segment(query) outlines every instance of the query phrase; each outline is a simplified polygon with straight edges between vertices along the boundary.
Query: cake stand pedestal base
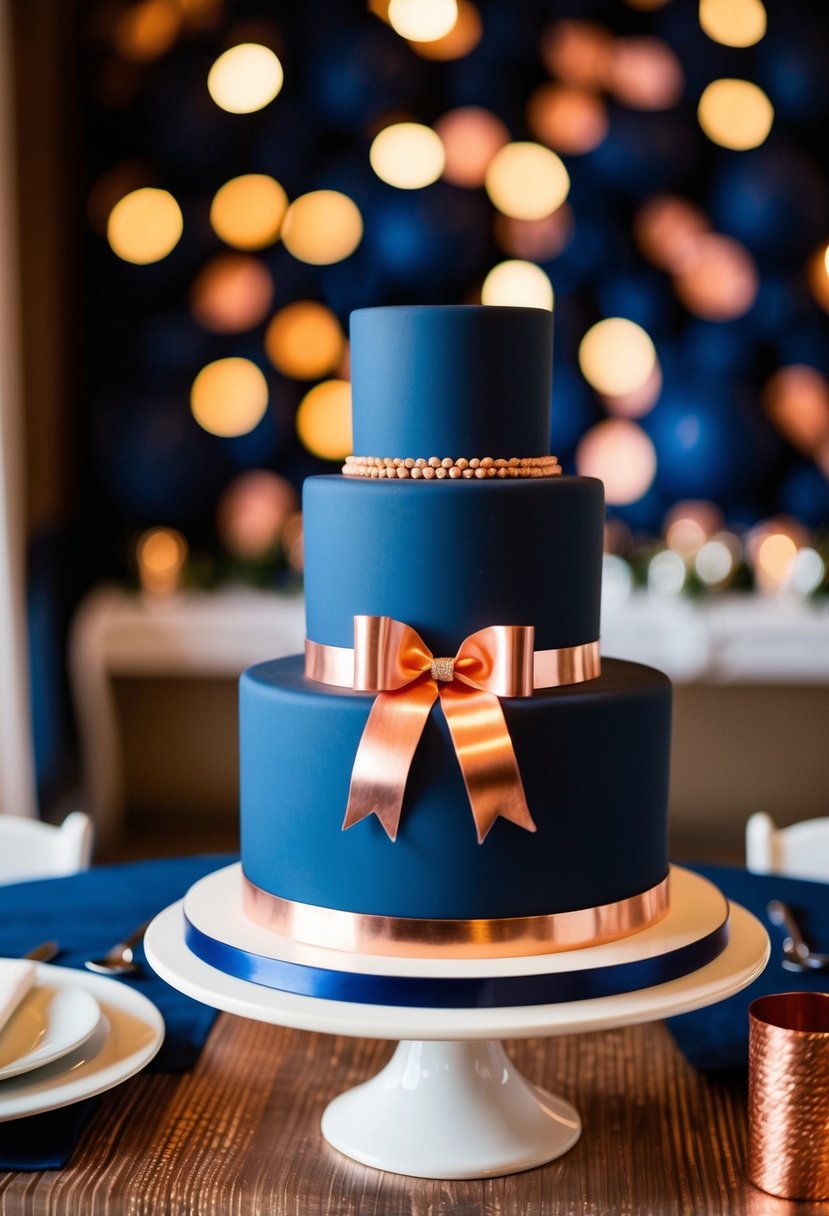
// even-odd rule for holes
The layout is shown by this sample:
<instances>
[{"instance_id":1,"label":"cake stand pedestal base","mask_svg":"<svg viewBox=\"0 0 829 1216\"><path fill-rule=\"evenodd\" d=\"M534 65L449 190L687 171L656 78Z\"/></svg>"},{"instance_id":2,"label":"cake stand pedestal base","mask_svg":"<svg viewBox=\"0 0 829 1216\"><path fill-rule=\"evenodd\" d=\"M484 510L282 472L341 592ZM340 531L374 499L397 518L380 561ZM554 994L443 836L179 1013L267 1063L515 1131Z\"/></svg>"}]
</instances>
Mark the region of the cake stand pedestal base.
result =
<instances>
[{"instance_id":1,"label":"cake stand pedestal base","mask_svg":"<svg viewBox=\"0 0 829 1216\"><path fill-rule=\"evenodd\" d=\"M466 1179L509 1174L539 1166L567 1152L581 1136L582 1125L578 1113L569 1103L536 1087L521 1075L498 1040L474 1041L400 1041L389 1063L373 1078L334 1099L323 1112L322 1133L333 1147L366 1165L404 1175L443 1179Z\"/></svg>"}]
</instances>

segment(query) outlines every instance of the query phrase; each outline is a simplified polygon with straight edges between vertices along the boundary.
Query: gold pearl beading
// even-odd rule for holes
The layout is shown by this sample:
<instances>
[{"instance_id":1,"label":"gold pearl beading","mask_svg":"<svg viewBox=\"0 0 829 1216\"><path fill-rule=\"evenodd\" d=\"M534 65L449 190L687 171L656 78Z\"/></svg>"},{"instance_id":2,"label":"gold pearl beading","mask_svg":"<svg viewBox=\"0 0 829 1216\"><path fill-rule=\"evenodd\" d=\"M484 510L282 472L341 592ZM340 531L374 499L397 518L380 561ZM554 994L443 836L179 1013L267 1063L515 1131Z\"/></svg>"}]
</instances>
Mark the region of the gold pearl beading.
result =
<instances>
[{"instance_id":1,"label":"gold pearl beading","mask_svg":"<svg viewBox=\"0 0 829 1216\"><path fill-rule=\"evenodd\" d=\"M454 678L454 671L455 659L452 657L440 657L432 659L431 670L431 677L436 681L447 682L452 682Z\"/></svg>"},{"instance_id":2,"label":"gold pearl beading","mask_svg":"<svg viewBox=\"0 0 829 1216\"><path fill-rule=\"evenodd\" d=\"M533 478L557 476L563 472L556 456L547 456L524 458L494 459L490 457L478 458L386 458L366 456L348 456L342 470L344 476L380 479L440 480L445 479Z\"/></svg>"}]
</instances>

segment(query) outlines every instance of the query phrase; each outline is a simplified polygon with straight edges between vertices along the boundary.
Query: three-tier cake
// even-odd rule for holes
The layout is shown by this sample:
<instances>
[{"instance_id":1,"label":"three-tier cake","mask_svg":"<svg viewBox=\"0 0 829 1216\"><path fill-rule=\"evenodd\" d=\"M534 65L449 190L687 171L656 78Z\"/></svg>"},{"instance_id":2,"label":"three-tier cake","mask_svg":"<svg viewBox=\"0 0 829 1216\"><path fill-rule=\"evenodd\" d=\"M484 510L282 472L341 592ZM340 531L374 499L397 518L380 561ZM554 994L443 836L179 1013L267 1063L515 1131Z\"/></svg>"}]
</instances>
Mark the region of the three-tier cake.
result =
<instances>
[{"instance_id":1,"label":"three-tier cake","mask_svg":"<svg viewBox=\"0 0 829 1216\"><path fill-rule=\"evenodd\" d=\"M552 314L535 308L459 307L366 308L351 315L354 455L341 474L309 478L304 488L307 654L260 664L243 674L240 689L242 867L246 916L289 938L374 953L517 955L569 949L636 933L668 911L667 810L671 691L665 675L638 664L599 658L603 493L599 480L562 475L550 453Z\"/></svg>"}]
</instances>

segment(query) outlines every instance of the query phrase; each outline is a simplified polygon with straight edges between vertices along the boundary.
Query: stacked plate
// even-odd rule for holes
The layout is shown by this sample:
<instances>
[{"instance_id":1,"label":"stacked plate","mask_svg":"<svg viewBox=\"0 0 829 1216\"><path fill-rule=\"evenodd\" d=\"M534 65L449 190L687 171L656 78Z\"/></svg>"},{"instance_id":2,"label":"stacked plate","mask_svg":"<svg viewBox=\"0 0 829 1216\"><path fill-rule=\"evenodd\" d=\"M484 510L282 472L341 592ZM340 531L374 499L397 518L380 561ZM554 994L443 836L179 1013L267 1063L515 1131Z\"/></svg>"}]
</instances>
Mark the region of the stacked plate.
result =
<instances>
[{"instance_id":1,"label":"stacked plate","mask_svg":"<svg viewBox=\"0 0 829 1216\"><path fill-rule=\"evenodd\" d=\"M66 968L37 964L35 982L0 1031L0 1122L41 1113L99 1094L138 1072L156 1055L164 1038L164 1023L156 1007L140 993L119 981Z\"/></svg>"}]
</instances>

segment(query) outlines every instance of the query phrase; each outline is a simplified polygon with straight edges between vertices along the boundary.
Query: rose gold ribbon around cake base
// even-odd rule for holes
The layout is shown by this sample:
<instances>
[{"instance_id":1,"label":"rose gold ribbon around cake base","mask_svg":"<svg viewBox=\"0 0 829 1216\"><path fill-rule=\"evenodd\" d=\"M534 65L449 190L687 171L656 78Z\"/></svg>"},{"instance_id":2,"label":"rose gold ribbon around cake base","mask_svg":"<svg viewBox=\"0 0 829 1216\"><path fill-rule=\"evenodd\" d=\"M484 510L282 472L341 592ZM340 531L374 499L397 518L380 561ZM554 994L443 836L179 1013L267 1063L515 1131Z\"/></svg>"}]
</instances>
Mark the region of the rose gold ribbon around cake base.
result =
<instances>
[{"instance_id":1,"label":"rose gold ribbon around cake base","mask_svg":"<svg viewBox=\"0 0 829 1216\"><path fill-rule=\"evenodd\" d=\"M480 844L500 816L531 832L537 830L527 804L518 764L499 698L531 696L533 689L589 680L600 674L598 643L534 653L533 626L491 626L466 637L454 657L435 657L414 629L389 617L357 615L354 619L355 643L353 651L306 640L306 676L319 682L377 693L355 757L343 830L375 813L389 837L396 840L407 778L416 748L435 700L440 699L467 792Z\"/></svg>"},{"instance_id":2,"label":"rose gold ribbon around cake base","mask_svg":"<svg viewBox=\"0 0 829 1216\"><path fill-rule=\"evenodd\" d=\"M493 958L555 953L611 942L639 931L665 917L669 906L668 878L641 894L601 906L546 915L496 919L415 919L355 913L296 902L268 893L243 877L242 908L251 921L281 936L312 945L370 955L423 958Z\"/></svg>"}]
</instances>

